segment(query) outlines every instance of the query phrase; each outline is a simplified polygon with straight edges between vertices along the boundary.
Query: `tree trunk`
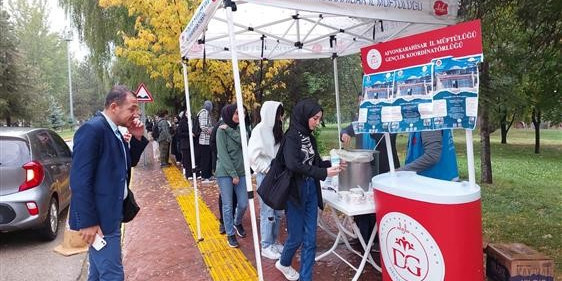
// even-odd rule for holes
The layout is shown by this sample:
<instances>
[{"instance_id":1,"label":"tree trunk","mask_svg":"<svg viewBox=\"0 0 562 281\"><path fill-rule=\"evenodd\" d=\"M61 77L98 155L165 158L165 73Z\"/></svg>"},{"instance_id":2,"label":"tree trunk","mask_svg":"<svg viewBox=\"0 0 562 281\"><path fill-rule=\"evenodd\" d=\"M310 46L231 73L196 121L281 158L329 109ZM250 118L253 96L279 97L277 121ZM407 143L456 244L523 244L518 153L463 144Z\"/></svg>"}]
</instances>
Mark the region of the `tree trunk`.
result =
<instances>
[{"instance_id":1,"label":"tree trunk","mask_svg":"<svg viewBox=\"0 0 562 281\"><path fill-rule=\"evenodd\" d=\"M490 136L490 130L489 121L488 108L483 107L479 110L480 116L480 127L481 149L481 182L490 184L493 182L492 177L491 153Z\"/></svg>"},{"instance_id":2,"label":"tree trunk","mask_svg":"<svg viewBox=\"0 0 562 281\"><path fill-rule=\"evenodd\" d=\"M532 113L532 122L534 126L535 130L535 153L538 154L540 153L540 134L541 114L541 110L534 107Z\"/></svg>"},{"instance_id":3,"label":"tree trunk","mask_svg":"<svg viewBox=\"0 0 562 281\"><path fill-rule=\"evenodd\" d=\"M252 127L254 127L261 121L261 117L260 113L261 109L261 105L259 106L254 107L252 114Z\"/></svg>"},{"instance_id":4,"label":"tree trunk","mask_svg":"<svg viewBox=\"0 0 562 281\"><path fill-rule=\"evenodd\" d=\"M507 134L508 130L507 121L507 113L503 112L501 116L500 123L501 141L502 144L506 144L507 142Z\"/></svg>"},{"instance_id":5,"label":"tree trunk","mask_svg":"<svg viewBox=\"0 0 562 281\"><path fill-rule=\"evenodd\" d=\"M503 112L502 116L500 120L501 140L502 145L507 143L507 135L510 129L514 122L517 115L517 111L513 112L511 116L511 120L507 121L507 112Z\"/></svg>"},{"instance_id":6,"label":"tree trunk","mask_svg":"<svg viewBox=\"0 0 562 281\"><path fill-rule=\"evenodd\" d=\"M6 123L7 127L10 127L11 125L11 118L12 117L8 116L6 118Z\"/></svg>"},{"instance_id":7,"label":"tree trunk","mask_svg":"<svg viewBox=\"0 0 562 281\"><path fill-rule=\"evenodd\" d=\"M487 102L483 99L481 99L478 114L479 114L480 126L481 150L481 182L491 184L492 182L491 148L490 145L490 136L491 130L489 116L489 110ZM488 89L490 81L489 74L489 66L487 61L482 63L481 79L482 87Z\"/></svg>"}]
</instances>

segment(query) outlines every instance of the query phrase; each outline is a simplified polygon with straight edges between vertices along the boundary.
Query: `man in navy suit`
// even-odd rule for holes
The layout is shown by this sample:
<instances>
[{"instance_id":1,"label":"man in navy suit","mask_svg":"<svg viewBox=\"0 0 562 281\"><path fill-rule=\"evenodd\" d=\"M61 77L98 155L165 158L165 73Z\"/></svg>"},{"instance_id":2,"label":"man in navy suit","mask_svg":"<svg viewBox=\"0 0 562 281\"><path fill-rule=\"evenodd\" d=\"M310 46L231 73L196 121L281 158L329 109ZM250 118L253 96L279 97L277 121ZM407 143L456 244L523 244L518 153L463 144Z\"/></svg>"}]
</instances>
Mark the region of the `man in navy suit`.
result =
<instances>
[{"instance_id":1,"label":"man in navy suit","mask_svg":"<svg viewBox=\"0 0 562 281\"><path fill-rule=\"evenodd\" d=\"M70 184L72 193L69 222L71 229L79 231L83 239L91 245L97 234L108 243L99 251L90 246L89 253L89 281L98 280L124 280L124 273L122 264L120 240L121 236L120 227L123 216L123 200L127 197L130 171L131 167L137 164L144 149L149 141L143 136L144 126L139 120L139 107L135 95L124 86L116 86L111 89L106 98L104 111L98 113L91 119L80 127L74 135L74 145L70 179ZM117 126L126 127L131 135L130 144L125 141Z\"/></svg>"}]
</instances>

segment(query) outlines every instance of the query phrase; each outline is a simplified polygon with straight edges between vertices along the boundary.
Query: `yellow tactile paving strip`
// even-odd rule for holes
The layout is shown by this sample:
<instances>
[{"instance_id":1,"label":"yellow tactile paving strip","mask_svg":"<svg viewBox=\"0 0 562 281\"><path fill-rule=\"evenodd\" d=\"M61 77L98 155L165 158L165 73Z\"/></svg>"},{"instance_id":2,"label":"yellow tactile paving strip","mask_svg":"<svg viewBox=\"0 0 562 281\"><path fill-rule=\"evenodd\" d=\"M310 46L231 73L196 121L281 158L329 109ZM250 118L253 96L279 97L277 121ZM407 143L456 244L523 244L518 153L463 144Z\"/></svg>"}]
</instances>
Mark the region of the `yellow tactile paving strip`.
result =
<instances>
[{"instance_id":1,"label":"yellow tactile paving strip","mask_svg":"<svg viewBox=\"0 0 562 281\"><path fill-rule=\"evenodd\" d=\"M198 201L201 227L201 233L203 240L197 243L198 248L206 264L211 277L216 281L245 281L258 279L256 270L239 248L230 248L227 244L225 236L218 233L219 221L200 197ZM194 240L198 241L197 232L196 215L193 189L190 184L176 167L166 167L163 171L169 183L193 236Z\"/></svg>"}]
</instances>

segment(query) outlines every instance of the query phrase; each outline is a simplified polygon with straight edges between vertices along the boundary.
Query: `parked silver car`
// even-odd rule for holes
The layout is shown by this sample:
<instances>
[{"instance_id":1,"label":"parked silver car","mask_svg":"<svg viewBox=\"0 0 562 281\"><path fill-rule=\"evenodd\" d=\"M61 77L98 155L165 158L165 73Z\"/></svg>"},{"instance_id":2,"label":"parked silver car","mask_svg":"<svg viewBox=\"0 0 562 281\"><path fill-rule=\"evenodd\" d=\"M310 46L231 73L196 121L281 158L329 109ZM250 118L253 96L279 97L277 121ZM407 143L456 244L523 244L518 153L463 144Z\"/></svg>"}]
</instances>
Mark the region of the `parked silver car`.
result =
<instances>
[{"instance_id":1,"label":"parked silver car","mask_svg":"<svg viewBox=\"0 0 562 281\"><path fill-rule=\"evenodd\" d=\"M37 229L46 240L54 240L57 235L59 216L69 206L70 196L69 180L71 160L71 152L67 145L59 135L53 131L48 129L0 127L0 228L2 232L26 229Z\"/></svg>"}]
</instances>

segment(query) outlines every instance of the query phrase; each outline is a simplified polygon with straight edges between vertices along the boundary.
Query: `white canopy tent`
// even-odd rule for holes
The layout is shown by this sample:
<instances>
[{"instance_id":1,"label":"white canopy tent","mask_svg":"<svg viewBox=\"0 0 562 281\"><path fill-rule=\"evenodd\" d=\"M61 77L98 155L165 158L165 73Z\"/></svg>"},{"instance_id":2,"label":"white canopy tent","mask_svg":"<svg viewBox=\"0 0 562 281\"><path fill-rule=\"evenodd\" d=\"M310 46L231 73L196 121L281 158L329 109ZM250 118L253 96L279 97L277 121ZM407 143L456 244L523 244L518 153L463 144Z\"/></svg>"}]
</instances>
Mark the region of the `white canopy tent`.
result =
<instances>
[{"instance_id":1,"label":"white canopy tent","mask_svg":"<svg viewBox=\"0 0 562 281\"><path fill-rule=\"evenodd\" d=\"M237 106L240 117L241 136L247 135L246 130L238 65L238 60L259 60L333 58L338 129L339 134L340 128L339 93L337 72L337 57L358 53L361 47L454 24L457 16L458 2L454 0L247 0L243 1L229 0L203 0L189 23L180 36L180 45L181 55L184 60L195 59L232 59ZM246 180L246 186L250 200L250 210L256 262L259 280L263 280L253 194L252 180ZM189 90L186 64L184 61L183 69L187 110L190 132L192 128ZM245 174L250 177L250 169L247 146L247 141L242 140ZM202 241L199 218L197 182L194 183L198 238ZM191 142L191 161L195 166L193 147ZM386 136L387 147L390 151L390 141ZM390 167L394 167L390 156Z\"/></svg>"}]
</instances>

